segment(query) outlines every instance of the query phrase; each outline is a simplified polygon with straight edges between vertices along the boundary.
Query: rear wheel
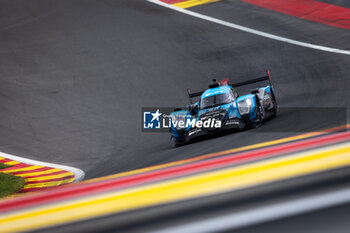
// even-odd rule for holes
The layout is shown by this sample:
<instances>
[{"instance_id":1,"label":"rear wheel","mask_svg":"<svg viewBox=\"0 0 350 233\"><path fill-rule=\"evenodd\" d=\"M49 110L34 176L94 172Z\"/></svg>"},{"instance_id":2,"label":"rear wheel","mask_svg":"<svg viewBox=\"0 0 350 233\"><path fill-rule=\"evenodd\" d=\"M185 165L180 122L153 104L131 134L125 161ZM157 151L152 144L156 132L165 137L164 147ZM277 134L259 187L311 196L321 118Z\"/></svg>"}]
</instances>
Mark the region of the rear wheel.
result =
<instances>
[{"instance_id":1,"label":"rear wheel","mask_svg":"<svg viewBox=\"0 0 350 233\"><path fill-rule=\"evenodd\" d=\"M271 89L271 98L273 105L273 110L272 117L276 117L279 110L279 106L278 105L273 91Z\"/></svg>"},{"instance_id":2,"label":"rear wheel","mask_svg":"<svg viewBox=\"0 0 350 233\"><path fill-rule=\"evenodd\" d=\"M255 97L256 107L255 105L256 116L254 124L254 128L255 126L256 128L261 126L263 118L262 116L262 112L260 103L259 99L257 95L255 95Z\"/></svg>"}]
</instances>

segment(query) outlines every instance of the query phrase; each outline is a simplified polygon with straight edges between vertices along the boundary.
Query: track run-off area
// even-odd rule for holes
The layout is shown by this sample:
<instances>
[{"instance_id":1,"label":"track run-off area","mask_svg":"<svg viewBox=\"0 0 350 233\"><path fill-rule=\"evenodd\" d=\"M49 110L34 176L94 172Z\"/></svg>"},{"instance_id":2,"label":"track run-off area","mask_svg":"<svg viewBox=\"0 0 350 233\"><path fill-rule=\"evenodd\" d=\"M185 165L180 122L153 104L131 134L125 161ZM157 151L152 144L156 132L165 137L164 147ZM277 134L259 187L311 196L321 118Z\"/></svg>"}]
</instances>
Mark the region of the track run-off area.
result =
<instances>
[{"instance_id":1,"label":"track run-off area","mask_svg":"<svg viewBox=\"0 0 350 233\"><path fill-rule=\"evenodd\" d=\"M319 212L323 210L336 212L333 217L349 213L347 193L350 174L349 91L350 56L349 39L350 6L344 1L316 1L230 0L226 1L128 0L90 0L83 4L77 0L64 1L34 0L30 3L20 0L15 3L3 2L4 19L0 19L1 52L0 77L3 85L0 89L0 105L4 111L0 126L0 150L36 161L50 162L45 165L27 163L0 156L3 162L14 166L7 171L29 178L26 188L42 188L41 181L47 181L49 187L73 182L76 170L81 178L86 174L86 181L21 195L0 201L0 232L124 232L144 231L157 232L206 232L233 230L245 232L245 228L274 220L274 231L279 232L284 225L279 225L279 219ZM170 148L167 134L140 132L140 109L146 106L174 106L187 104L186 88L201 89L206 87L210 79L228 77L239 82L259 74L268 68L271 72L277 98L281 108L279 115L258 128L206 138L175 149ZM333 220L325 214L316 218L314 214L308 218L324 223ZM259 232L274 232L266 225L259 228ZM331 196L333 201L316 203L312 200L326 200ZM49 164L68 164L59 169ZM17 170L31 167L35 172ZM232 224L217 224L227 220ZM344 209L331 209L342 205ZM326 113L317 115L312 111ZM230 221L236 218L241 222Z\"/></svg>"}]
</instances>

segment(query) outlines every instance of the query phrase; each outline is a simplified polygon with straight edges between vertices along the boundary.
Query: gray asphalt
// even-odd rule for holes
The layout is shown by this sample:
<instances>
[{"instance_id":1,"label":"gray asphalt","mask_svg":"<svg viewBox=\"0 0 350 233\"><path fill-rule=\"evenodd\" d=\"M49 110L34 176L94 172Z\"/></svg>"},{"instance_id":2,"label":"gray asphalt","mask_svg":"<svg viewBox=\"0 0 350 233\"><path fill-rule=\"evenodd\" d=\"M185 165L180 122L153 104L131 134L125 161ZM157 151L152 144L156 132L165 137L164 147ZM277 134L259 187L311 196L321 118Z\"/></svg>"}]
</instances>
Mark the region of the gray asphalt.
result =
<instances>
[{"instance_id":1,"label":"gray asphalt","mask_svg":"<svg viewBox=\"0 0 350 233\"><path fill-rule=\"evenodd\" d=\"M175 12L141 0L0 0L0 142L0 151L30 158L73 166L83 169L90 178L181 159L270 140L322 128L328 128L336 125L329 115L321 117L303 115L301 111L296 115L292 108L327 108L334 107L347 108L350 102L349 85L350 57L296 46L264 38L221 26ZM228 77L237 82L263 75L268 67L271 71L278 100L282 108L279 116L257 129L215 137L174 149L170 148L168 134L141 132L140 123L141 108L156 106L182 106L188 103L185 89L199 90L204 89L213 77L218 79ZM193 8L193 10L248 27L306 42L349 50L349 31L303 20L259 8L234 0L227 0L217 3ZM336 4L344 5L346 1L337 1Z\"/></svg>"}]
</instances>

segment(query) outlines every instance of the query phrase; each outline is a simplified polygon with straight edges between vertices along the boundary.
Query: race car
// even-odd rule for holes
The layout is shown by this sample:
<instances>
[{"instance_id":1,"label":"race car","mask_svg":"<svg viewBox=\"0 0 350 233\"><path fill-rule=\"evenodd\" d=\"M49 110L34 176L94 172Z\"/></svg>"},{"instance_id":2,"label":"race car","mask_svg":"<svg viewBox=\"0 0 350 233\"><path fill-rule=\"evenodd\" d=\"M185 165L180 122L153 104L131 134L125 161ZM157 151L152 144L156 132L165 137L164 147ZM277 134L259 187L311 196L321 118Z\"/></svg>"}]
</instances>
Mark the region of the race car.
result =
<instances>
[{"instance_id":1,"label":"race car","mask_svg":"<svg viewBox=\"0 0 350 233\"><path fill-rule=\"evenodd\" d=\"M260 126L263 121L269 118L276 116L279 109L275 96L270 74L269 70L267 70L267 75L263 77L253 79L237 83L230 84L228 78L218 82L214 78L212 83L207 90L193 93L187 88L190 104L184 109L177 108L168 116L171 118L169 131L171 135L170 142L173 147L179 146L189 142L192 138L217 132L228 129L245 129ZM263 81L268 81L268 85L258 88L252 89L250 93L244 95L240 95L235 88ZM199 101L193 103L193 98L200 97Z\"/></svg>"}]
</instances>

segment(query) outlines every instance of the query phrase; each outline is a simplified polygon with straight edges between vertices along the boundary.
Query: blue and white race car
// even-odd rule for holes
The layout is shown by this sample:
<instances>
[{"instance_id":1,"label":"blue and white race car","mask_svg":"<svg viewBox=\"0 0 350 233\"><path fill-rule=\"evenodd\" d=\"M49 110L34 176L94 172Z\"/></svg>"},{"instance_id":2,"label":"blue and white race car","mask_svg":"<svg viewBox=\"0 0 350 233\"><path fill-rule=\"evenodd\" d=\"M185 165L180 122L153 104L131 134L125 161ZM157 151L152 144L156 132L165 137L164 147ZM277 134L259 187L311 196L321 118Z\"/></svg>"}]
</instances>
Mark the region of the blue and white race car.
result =
<instances>
[{"instance_id":1,"label":"blue and white race car","mask_svg":"<svg viewBox=\"0 0 350 233\"><path fill-rule=\"evenodd\" d=\"M171 145L175 147L183 144L189 142L191 138L233 128L242 129L259 126L266 119L276 116L279 108L276 100L269 70L267 70L267 76L232 84L230 84L228 79L223 80L218 83L215 79L213 84L209 85L209 89L195 93L191 93L189 89L187 90L191 104L184 110L176 109L170 114L171 122L169 131L171 135ZM250 94L239 95L236 89L238 87L262 81L268 81L268 86L252 89ZM196 97L200 97L199 101L193 103L192 99Z\"/></svg>"}]
</instances>

